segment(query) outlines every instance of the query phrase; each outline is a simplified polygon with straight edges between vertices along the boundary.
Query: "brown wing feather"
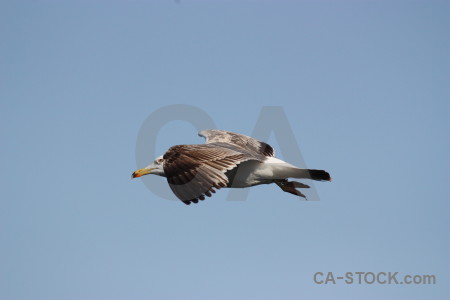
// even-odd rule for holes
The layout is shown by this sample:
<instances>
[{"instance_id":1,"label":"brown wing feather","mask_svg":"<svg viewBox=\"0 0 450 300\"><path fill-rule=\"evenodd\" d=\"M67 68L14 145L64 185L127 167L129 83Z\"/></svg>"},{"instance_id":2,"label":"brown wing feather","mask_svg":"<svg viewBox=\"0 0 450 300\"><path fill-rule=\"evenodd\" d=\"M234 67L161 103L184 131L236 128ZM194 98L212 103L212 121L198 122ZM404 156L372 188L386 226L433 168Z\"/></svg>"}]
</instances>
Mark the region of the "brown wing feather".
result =
<instances>
[{"instance_id":1,"label":"brown wing feather","mask_svg":"<svg viewBox=\"0 0 450 300\"><path fill-rule=\"evenodd\" d=\"M227 186L228 180L225 172L234 168L242 162L253 158L243 153L230 149L205 144L203 145L179 145L171 147L164 155L164 171L170 187L176 196L186 204L195 203L199 200L203 200L205 196L210 197L215 190Z\"/></svg>"},{"instance_id":2,"label":"brown wing feather","mask_svg":"<svg viewBox=\"0 0 450 300\"><path fill-rule=\"evenodd\" d=\"M223 130L204 130L199 132L199 135L206 138L206 144L217 143L222 143L231 144L244 150L253 152L256 154L263 155L267 157L271 157L275 156L275 152L273 148L268 144L260 141L251 137L244 135Z\"/></svg>"}]
</instances>

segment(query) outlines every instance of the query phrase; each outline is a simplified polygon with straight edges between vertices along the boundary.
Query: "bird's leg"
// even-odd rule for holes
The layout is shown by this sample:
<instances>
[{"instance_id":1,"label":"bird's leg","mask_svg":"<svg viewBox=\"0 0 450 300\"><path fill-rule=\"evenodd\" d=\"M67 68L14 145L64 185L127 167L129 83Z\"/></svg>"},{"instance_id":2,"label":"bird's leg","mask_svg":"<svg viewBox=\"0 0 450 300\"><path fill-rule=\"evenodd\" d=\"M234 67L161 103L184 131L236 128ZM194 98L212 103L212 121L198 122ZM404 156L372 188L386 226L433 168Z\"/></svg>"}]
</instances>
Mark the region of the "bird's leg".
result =
<instances>
[{"instance_id":1,"label":"bird's leg","mask_svg":"<svg viewBox=\"0 0 450 300\"><path fill-rule=\"evenodd\" d=\"M306 199L306 196L296 189L296 187L309 188L309 186L298 182L291 182L286 179L278 179L276 180L272 180L285 192L286 192L302 197Z\"/></svg>"}]
</instances>

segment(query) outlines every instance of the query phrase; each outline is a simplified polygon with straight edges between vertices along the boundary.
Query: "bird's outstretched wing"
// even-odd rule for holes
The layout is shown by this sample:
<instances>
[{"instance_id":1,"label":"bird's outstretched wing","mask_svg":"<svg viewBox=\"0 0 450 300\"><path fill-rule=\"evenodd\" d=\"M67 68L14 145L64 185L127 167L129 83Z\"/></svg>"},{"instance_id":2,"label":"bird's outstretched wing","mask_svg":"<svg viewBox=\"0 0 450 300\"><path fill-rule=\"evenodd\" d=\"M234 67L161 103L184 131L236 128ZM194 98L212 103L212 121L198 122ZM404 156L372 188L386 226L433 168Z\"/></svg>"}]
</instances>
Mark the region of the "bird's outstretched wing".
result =
<instances>
[{"instance_id":1,"label":"bird's outstretched wing","mask_svg":"<svg viewBox=\"0 0 450 300\"><path fill-rule=\"evenodd\" d=\"M271 157L275 156L275 151L271 146L266 143L260 141L248 136L227 131L223 130L204 130L199 132L199 136L206 137L206 144L216 143L221 144L225 144L232 145L241 149L247 152L254 152L251 154L258 155L262 155L267 157Z\"/></svg>"},{"instance_id":2,"label":"bird's outstretched wing","mask_svg":"<svg viewBox=\"0 0 450 300\"><path fill-rule=\"evenodd\" d=\"M198 145L179 145L171 147L164 155L164 171L170 187L176 196L186 204L196 203L200 200L204 200L205 196L211 197L211 193L215 193L215 189L219 189L228 185L228 179L225 173L245 161L258 159L241 151L215 145L204 144Z\"/></svg>"}]
</instances>

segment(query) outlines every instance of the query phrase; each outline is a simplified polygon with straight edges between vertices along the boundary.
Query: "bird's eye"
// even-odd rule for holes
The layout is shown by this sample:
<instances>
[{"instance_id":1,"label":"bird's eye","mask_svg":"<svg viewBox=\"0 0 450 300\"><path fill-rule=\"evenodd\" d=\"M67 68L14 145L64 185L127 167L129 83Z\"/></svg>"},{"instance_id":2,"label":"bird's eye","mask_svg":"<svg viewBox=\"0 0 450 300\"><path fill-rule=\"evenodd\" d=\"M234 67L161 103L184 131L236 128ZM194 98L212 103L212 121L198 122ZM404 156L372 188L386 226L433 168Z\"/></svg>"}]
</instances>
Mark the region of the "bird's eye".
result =
<instances>
[{"instance_id":1,"label":"bird's eye","mask_svg":"<svg viewBox=\"0 0 450 300\"><path fill-rule=\"evenodd\" d=\"M161 159L157 159L157 163L160 164L163 162L163 159L159 158Z\"/></svg>"}]
</instances>

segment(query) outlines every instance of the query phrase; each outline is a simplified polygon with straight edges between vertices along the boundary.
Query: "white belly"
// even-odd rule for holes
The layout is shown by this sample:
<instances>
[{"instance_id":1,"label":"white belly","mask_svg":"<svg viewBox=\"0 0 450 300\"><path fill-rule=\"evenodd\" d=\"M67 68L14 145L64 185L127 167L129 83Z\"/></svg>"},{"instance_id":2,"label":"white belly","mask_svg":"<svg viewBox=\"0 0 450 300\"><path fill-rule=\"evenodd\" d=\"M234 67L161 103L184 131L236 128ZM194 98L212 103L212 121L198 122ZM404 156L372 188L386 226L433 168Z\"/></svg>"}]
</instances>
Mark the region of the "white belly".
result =
<instances>
[{"instance_id":1,"label":"white belly","mask_svg":"<svg viewBox=\"0 0 450 300\"><path fill-rule=\"evenodd\" d=\"M296 167L276 158L270 157L266 161L262 163L257 161L248 161L240 164L236 171L236 173L230 187L233 188L243 188L261 184L265 184L272 183L274 179L283 179L289 177L287 171L291 169Z\"/></svg>"}]
</instances>

